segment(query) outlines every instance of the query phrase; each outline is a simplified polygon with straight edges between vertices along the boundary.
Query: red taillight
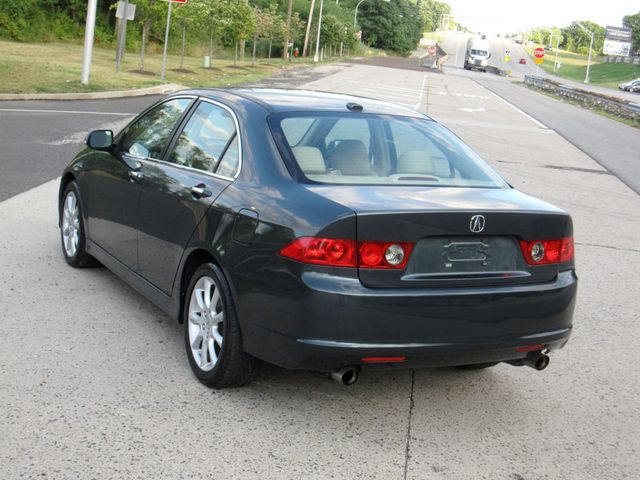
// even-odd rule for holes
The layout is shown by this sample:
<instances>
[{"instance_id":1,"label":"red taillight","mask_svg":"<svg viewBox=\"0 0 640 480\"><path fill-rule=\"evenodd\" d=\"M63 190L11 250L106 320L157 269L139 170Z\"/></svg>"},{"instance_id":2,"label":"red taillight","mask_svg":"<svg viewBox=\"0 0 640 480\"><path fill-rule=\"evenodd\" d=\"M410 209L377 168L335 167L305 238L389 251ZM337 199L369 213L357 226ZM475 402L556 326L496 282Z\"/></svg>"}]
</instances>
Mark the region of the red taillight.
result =
<instances>
[{"instance_id":1,"label":"red taillight","mask_svg":"<svg viewBox=\"0 0 640 480\"><path fill-rule=\"evenodd\" d=\"M295 240L280 251L280 255L305 263L336 266L356 267L356 242L352 240L306 237L302 237Z\"/></svg>"},{"instance_id":2,"label":"red taillight","mask_svg":"<svg viewBox=\"0 0 640 480\"><path fill-rule=\"evenodd\" d=\"M398 356L396 357L366 357L362 358L362 362L370 364L379 363L399 363L407 361L405 356Z\"/></svg>"},{"instance_id":3,"label":"red taillight","mask_svg":"<svg viewBox=\"0 0 640 480\"><path fill-rule=\"evenodd\" d=\"M359 268L401 269L405 267L414 244L404 242L358 242L358 252Z\"/></svg>"},{"instance_id":4,"label":"red taillight","mask_svg":"<svg viewBox=\"0 0 640 480\"><path fill-rule=\"evenodd\" d=\"M300 237L278 252L283 256L305 263L335 266L387 269L404 269L414 244L404 242L357 242L351 240L308 237Z\"/></svg>"},{"instance_id":5,"label":"red taillight","mask_svg":"<svg viewBox=\"0 0 640 480\"><path fill-rule=\"evenodd\" d=\"M572 237L566 237L561 239L522 241L519 242L526 261L529 265L543 265L565 263L574 259L574 245Z\"/></svg>"}]
</instances>

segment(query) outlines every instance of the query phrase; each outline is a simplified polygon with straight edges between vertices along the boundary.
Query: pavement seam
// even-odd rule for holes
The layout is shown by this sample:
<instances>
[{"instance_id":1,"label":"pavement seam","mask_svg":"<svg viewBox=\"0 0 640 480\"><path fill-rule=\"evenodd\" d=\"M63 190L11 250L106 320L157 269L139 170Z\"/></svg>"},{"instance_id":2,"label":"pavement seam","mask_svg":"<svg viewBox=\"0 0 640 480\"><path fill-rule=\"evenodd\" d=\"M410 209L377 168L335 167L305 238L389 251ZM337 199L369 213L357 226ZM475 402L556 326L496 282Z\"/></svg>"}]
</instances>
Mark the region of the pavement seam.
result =
<instances>
[{"instance_id":1,"label":"pavement seam","mask_svg":"<svg viewBox=\"0 0 640 480\"><path fill-rule=\"evenodd\" d=\"M610 249L618 251L622 251L634 253L640 253L640 249L636 249L620 247L605 245L598 244L584 243L575 242L575 245L590 247L596 247Z\"/></svg>"},{"instance_id":2,"label":"pavement seam","mask_svg":"<svg viewBox=\"0 0 640 480\"><path fill-rule=\"evenodd\" d=\"M414 407L414 397L415 375L415 370L412 369L411 374L411 386L410 397L409 410L407 430L405 448L405 458L403 475L403 479L406 480L408 473L408 465L410 458L410 447L411 435L412 419Z\"/></svg>"}]
</instances>

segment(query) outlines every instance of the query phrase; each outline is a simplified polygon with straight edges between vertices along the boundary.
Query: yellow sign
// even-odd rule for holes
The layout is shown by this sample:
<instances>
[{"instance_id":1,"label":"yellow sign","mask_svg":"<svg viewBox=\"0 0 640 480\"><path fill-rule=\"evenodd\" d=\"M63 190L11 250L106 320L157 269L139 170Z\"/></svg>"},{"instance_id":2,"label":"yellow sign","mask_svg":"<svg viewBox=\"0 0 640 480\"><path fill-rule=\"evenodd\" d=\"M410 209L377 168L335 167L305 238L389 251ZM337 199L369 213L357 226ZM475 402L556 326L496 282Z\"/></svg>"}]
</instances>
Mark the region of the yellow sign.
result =
<instances>
[{"instance_id":1,"label":"yellow sign","mask_svg":"<svg viewBox=\"0 0 640 480\"><path fill-rule=\"evenodd\" d=\"M510 55L509 57L508 55L504 57L504 61L507 62L511 61L510 60Z\"/></svg>"},{"instance_id":2,"label":"yellow sign","mask_svg":"<svg viewBox=\"0 0 640 480\"><path fill-rule=\"evenodd\" d=\"M534 60L535 64L540 65L538 64L542 64L544 59L542 58L534 58Z\"/></svg>"}]
</instances>

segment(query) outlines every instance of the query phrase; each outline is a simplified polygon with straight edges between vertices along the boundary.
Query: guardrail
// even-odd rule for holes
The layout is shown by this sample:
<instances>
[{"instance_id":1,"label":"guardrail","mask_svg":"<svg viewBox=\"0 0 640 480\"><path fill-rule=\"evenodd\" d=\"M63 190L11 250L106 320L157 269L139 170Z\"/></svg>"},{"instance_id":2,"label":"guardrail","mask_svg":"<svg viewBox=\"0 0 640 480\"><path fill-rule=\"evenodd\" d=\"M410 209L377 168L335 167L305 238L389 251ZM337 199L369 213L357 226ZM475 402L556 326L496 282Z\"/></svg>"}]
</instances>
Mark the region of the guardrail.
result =
<instances>
[{"instance_id":1,"label":"guardrail","mask_svg":"<svg viewBox=\"0 0 640 480\"><path fill-rule=\"evenodd\" d=\"M634 103L592 92L589 92L538 76L529 75L525 75L524 83L543 90L550 91L557 96L566 98L579 103L589 108L597 108L619 116L623 118L635 120L640 118L640 103Z\"/></svg>"}]
</instances>

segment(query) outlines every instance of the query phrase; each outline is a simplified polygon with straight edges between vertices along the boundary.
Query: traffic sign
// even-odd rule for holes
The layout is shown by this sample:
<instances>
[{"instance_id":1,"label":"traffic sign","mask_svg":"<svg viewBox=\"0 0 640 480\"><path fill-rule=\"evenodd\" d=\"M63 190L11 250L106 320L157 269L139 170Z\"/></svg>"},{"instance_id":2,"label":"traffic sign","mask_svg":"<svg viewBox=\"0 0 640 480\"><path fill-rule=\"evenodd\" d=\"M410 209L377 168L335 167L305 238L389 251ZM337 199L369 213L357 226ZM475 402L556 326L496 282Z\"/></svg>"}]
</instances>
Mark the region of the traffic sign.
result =
<instances>
[{"instance_id":1,"label":"traffic sign","mask_svg":"<svg viewBox=\"0 0 640 480\"><path fill-rule=\"evenodd\" d=\"M534 51L534 56L538 59L542 59L544 56L544 48L540 47L537 47Z\"/></svg>"},{"instance_id":2,"label":"traffic sign","mask_svg":"<svg viewBox=\"0 0 640 480\"><path fill-rule=\"evenodd\" d=\"M534 60L535 64L539 65L543 63L544 59L541 57L536 57L538 58L534 58Z\"/></svg>"},{"instance_id":3,"label":"traffic sign","mask_svg":"<svg viewBox=\"0 0 640 480\"><path fill-rule=\"evenodd\" d=\"M427 51L430 56L434 56L435 55L437 51L435 47L433 46L429 46L431 47L428 47Z\"/></svg>"}]
</instances>

